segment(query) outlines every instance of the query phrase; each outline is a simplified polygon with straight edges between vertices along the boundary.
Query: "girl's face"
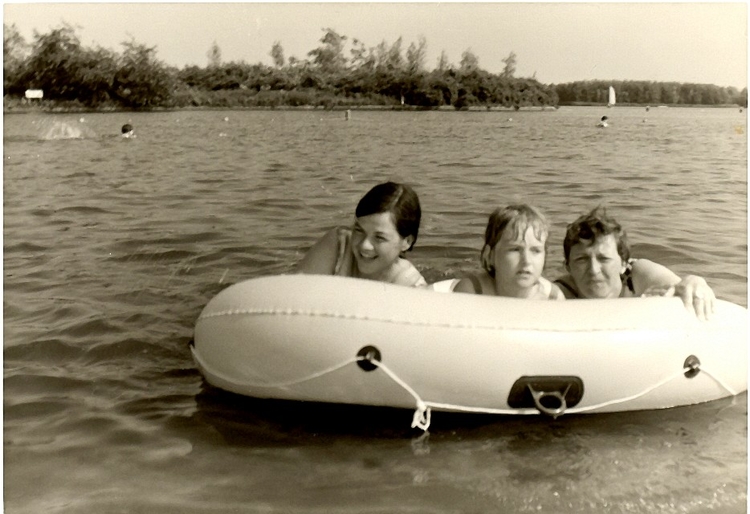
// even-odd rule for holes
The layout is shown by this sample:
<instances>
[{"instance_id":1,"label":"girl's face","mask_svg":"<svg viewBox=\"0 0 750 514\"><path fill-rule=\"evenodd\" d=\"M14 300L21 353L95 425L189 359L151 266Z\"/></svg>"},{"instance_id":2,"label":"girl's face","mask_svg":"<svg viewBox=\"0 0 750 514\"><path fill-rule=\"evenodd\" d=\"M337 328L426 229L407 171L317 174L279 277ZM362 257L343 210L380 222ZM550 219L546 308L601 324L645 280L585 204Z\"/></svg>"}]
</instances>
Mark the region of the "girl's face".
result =
<instances>
[{"instance_id":1,"label":"girl's face","mask_svg":"<svg viewBox=\"0 0 750 514\"><path fill-rule=\"evenodd\" d=\"M383 212L360 217L355 219L352 235L352 250L360 273L363 277L376 279L385 274L398 260L401 253L405 251L411 246L412 236L403 237L398 233L391 212Z\"/></svg>"},{"instance_id":2,"label":"girl's face","mask_svg":"<svg viewBox=\"0 0 750 514\"><path fill-rule=\"evenodd\" d=\"M492 259L495 269L495 282L498 295L504 296L523 297L527 294L532 293L544 268L546 235L544 233L541 239L537 238L532 227L528 225L525 230L516 236L515 231L509 227L504 232L493 250L494 255Z\"/></svg>"}]
</instances>

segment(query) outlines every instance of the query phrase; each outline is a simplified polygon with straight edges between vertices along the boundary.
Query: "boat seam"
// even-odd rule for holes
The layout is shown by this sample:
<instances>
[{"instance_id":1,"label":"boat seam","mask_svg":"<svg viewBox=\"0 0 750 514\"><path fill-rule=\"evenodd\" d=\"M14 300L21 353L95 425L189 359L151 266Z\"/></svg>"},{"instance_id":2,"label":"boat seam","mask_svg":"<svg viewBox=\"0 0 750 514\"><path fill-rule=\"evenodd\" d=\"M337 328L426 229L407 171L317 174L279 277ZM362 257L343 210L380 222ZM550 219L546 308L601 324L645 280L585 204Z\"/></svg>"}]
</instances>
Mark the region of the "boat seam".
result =
<instances>
[{"instance_id":1,"label":"boat seam","mask_svg":"<svg viewBox=\"0 0 750 514\"><path fill-rule=\"evenodd\" d=\"M572 332L608 332L628 330L642 330L646 328L634 326L599 328L575 328L563 329L555 328L517 327L498 325L492 325L421 321L374 317L365 315L290 309L240 309L223 311L200 315L197 322L212 318L219 317L245 315L251 316L264 315L287 316L301 316L370 321L389 323L396 323L405 325L444 328L464 328L488 330L506 330L571 333ZM680 329L672 328L647 328L651 331L674 331Z\"/></svg>"}]
</instances>

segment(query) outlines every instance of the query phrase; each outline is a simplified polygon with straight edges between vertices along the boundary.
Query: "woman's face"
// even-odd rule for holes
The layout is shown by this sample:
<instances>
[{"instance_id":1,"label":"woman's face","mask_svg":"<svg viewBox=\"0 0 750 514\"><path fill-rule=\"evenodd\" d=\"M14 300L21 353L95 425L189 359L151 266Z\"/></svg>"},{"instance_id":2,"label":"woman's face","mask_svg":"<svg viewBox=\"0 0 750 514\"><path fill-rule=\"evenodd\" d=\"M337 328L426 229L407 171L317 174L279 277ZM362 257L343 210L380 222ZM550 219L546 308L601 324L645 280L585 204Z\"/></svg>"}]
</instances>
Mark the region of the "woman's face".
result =
<instances>
[{"instance_id":1,"label":"woman's face","mask_svg":"<svg viewBox=\"0 0 750 514\"><path fill-rule=\"evenodd\" d=\"M585 298L618 298L622 289L621 275L625 269L625 264L617 251L617 242L613 234L599 236L593 241L583 240L571 247L567 268L581 296Z\"/></svg>"},{"instance_id":2,"label":"woman's face","mask_svg":"<svg viewBox=\"0 0 750 514\"><path fill-rule=\"evenodd\" d=\"M391 212L383 212L360 217L355 219L352 235L352 250L360 273L363 277L374 278L387 271L392 265L398 261L400 254L410 247L413 237L408 235L405 239L398 233Z\"/></svg>"}]
</instances>

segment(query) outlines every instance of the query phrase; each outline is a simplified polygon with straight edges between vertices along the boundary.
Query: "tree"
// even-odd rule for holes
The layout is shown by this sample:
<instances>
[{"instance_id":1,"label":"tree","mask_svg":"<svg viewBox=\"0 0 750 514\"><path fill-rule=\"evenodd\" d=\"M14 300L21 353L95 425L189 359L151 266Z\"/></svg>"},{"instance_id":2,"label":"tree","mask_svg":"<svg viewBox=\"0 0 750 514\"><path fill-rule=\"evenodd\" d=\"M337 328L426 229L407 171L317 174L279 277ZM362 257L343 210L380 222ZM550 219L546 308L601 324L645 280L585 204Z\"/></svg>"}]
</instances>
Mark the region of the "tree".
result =
<instances>
[{"instance_id":1,"label":"tree","mask_svg":"<svg viewBox=\"0 0 750 514\"><path fill-rule=\"evenodd\" d=\"M426 38L420 35L418 39L418 45L412 42L406 52L406 67L409 74L415 75L423 71L426 54Z\"/></svg>"},{"instance_id":2,"label":"tree","mask_svg":"<svg viewBox=\"0 0 750 514\"><path fill-rule=\"evenodd\" d=\"M449 69L450 67L446 51L442 49L440 56L439 56L436 68L437 71L445 71Z\"/></svg>"},{"instance_id":3,"label":"tree","mask_svg":"<svg viewBox=\"0 0 750 514\"><path fill-rule=\"evenodd\" d=\"M78 89L77 99L86 105L95 106L111 100L111 93L117 68L117 56L113 51L99 47L94 49L84 49L79 58L75 76Z\"/></svg>"},{"instance_id":4,"label":"tree","mask_svg":"<svg viewBox=\"0 0 750 514\"><path fill-rule=\"evenodd\" d=\"M285 58L283 49L281 45L280 41L275 41L270 52L270 54L273 60L274 65L278 68L282 68L285 63Z\"/></svg>"},{"instance_id":5,"label":"tree","mask_svg":"<svg viewBox=\"0 0 750 514\"><path fill-rule=\"evenodd\" d=\"M352 39L352 47L350 51L351 55L350 63L352 68L356 69L364 67L368 60L367 57L368 53L366 48L363 42L356 38Z\"/></svg>"},{"instance_id":6,"label":"tree","mask_svg":"<svg viewBox=\"0 0 750 514\"><path fill-rule=\"evenodd\" d=\"M15 24L8 26L4 24L3 75L5 94L12 93L18 94L25 90L25 86L19 82L24 71L24 65L30 50L29 46L19 32Z\"/></svg>"},{"instance_id":7,"label":"tree","mask_svg":"<svg viewBox=\"0 0 750 514\"><path fill-rule=\"evenodd\" d=\"M347 62L343 52L346 36L342 36L332 29L327 28L324 35L320 41L323 45L308 52L308 56L312 57L312 62L325 74L339 74L345 67Z\"/></svg>"},{"instance_id":8,"label":"tree","mask_svg":"<svg viewBox=\"0 0 750 514\"><path fill-rule=\"evenodd\" d=\"M462 55L459 68L462 73L467 74L471 73L479 69L479 61L477 56L469 48L462 53Z\"/></svg>"},{"instance_id":9,"label":"tree","mask_svg":"<svg viewBox=\"0 0 750 514\"><path fill-rule=\"evenodd\" d=\"M169 105L172 99L173 85L173 79L167 68L156 58L156 48L139 44L132 40L123 42L124 52L120 59L113 87L116 95L123 104L130 107L139 108Z\"/></svg>"},{"instance_id":10,"label":"tree","mask_svg":"<svg viewBox=\"0 0 750 514\"><path fill-rule=\"evenodd\" d=\"M375 61L375 67L379 69L384 68L387 60L388 46L385 40L383 40L373 49L373 53Z\"/></svg>"},{"instance_id":11,"label":"tree","mask_svg":"<svg viewBox=\"0 0 750 514\"><path fill-rule=\"evenodd\" d=\"M451 71L443 71L435 69L429 76L428 82L426 85L430 97L435 99L434 105L440 106L443 105L452 105L457 97L459 87Z\"/></svg>"},{"instance_id":12,"label":"tree","mask_svg":"<svg viewBox=\"0 0 750 514\"><path fill-rule=\"evenodd\" d=\"M75 100L79 94L76 77L83 50L73 27L65 23L61 28L54 29L47 34L34 33L34 40L32 52L27 64L26 71L21 79L30 87L44 90L45 98Z\"/></svg>"},{"instance_id":13,"label":"tree","mask_svg":"<svg viewBox=\"0 0 750 514\"><path fill-rule=\"evenodd\" d=\"M207 54L208 60L208 67L218 67L221 65L222 59L221 51L215 39L213 43Z\"/></svg>"},{"instance_id":14,"label":"tree","mask_svg":"<svg viewBox=\"0 0 750 514\"><path fill-rule=\"evenodd\" d=\"M393 44L387 52L386 56L385 65L388 70L392 72L399 71L403 70L404 61L402 55L401 56L402 37L399 37Z\"/></svg>"},{"instance_id":15,"label":"tree","mask_svg":"<svg viewBox=\"0 0 750 514\"><path fill-rule=\"evenodd\" d=\"M516 70L516 66L517 62L516 55L512 50L507 58L503 59L505 66L503 71L502 76L506 78L513 78Z\"/></svg>"},{"instance_id":16,"label":"tree","mask_svg":"<svg viewBox=\"0 0 750 514\"><path fill-rule=\"evenodd\" d=\"M88 49L83 47L72 26L65 24L61 27L53 30L47 34L34 33L35 40L31 54L24 66L24 70L19 76L19 84L43 90L45 99L78 101L85 105L94 106L112 99L116 73L119 65L116 54L109 50L101 48Z\"/></svg>"}]
</instances>

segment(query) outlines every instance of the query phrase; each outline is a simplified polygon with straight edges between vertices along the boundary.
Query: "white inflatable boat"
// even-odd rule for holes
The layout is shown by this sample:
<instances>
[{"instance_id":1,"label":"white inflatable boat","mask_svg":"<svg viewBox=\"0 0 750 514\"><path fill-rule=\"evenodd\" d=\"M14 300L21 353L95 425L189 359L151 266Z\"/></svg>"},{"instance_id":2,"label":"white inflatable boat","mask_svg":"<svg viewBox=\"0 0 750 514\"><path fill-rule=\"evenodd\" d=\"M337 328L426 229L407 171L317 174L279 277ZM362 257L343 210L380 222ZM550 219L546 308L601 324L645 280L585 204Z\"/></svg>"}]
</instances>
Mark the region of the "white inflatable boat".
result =
<instances>
[{"instance_id":1,"label":"white inflatable boat","mask_svg":"<svg viewBox=\"0 0 750 514\"><path fill-rule=\"evenodd\" d=\"M357 279L327 276L283 275L248 280L228 287L209 302L197 321L191 349L199 369L210 384L235 393L264 398L415 408L414 426L427 429L431 410L516 414L588 413L667 408L704 402L738 394L747 389L747 309L719 299L716 313L710 321L700 321L686 310L679 298L639 298L608 300L538 301L438 292Z\"/></svg>"}]
</instances>

